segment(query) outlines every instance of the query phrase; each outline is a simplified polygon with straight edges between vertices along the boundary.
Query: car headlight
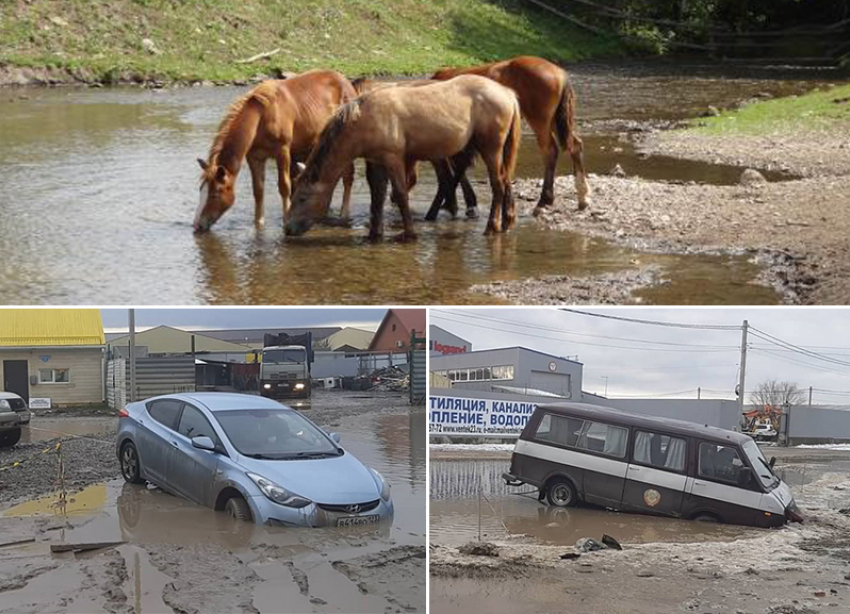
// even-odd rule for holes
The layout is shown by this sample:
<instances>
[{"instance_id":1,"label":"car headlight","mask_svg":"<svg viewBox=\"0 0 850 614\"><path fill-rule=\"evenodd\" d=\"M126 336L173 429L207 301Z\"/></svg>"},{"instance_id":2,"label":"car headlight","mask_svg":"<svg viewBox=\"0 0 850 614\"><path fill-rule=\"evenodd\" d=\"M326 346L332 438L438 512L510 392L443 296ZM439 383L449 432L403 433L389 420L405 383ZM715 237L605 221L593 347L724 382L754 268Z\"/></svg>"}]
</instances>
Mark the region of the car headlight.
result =
<instances>
[{"instance_id":1,"label":"car headlight","mask_svg":"<svg viewBox=\"0 0 850 614\"><path fill-rule=\"evenodd\" d=\"M304 389L305 385L302 383L297 383L294 385L294 389L296 390L300 390Z\"/></svg>"},{"instance_id":2,"label":"car headlight","mask_svg":"<svg viewBox=\"0 0 850 614\"><path fill-rule=\"evenodd\" d=\"M271 389L272 385L268 383L264 384L264 389Z\"/></svg>"},{"instance_id":3,"label":"car headlight","mask_svg":"<svg viewBox=\"0 0 850 614\"><path fill-rule=\"evenodd\" d=\"M257 474L247 472L246 474L260 489L266 497L274 502L288 507L297 508L302 508L311 504L312 502L291 492L269 480Z\"/></svg>"},{"instance_id":4,"label":"car headlight","mask_svg":"<svg viewBox=\"0 0 850 614\"><path fill-rule=\"evenodd\" d=\"M391 488L389 483L377 470L370 468L372 472L375 477L377 484L381 487L380 497L385 501L389 501Z\"/></svg>"},{"instance_id":5,"label":"car headlight","mask_svg":"<svg viewBox=\"0 0 850 614\"><path fill-rule=\"evenodd\" d=\"M11 406L8 400L2 399L0 399L0 409L11 409Z\"/></svg>"}]
</instances>

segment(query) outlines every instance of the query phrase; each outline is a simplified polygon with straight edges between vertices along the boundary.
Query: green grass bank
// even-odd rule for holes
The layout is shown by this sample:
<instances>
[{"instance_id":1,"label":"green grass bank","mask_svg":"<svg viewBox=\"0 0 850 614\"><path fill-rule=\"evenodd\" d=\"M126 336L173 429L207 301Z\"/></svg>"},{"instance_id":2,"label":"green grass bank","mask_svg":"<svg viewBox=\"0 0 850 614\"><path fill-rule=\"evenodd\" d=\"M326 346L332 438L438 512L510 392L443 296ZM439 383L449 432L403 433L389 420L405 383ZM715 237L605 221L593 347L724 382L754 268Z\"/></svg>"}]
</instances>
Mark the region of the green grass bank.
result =
<instances>
[{"instance_id":1,"label":"green grass bank","mask_svg":"<svg viewBox=\"0 0 850 614\"><path fill-rule=\"evenodd\" d=\"M0 3L0 67L8 73L21 69L42 71L59 79L108 82L140 80L236 81L317 67L335 68L349 75L424 74L444 65L468 65L521 54L539 55L562 63L623 52L619 41L589 34L520 0L212 0L9 0ZM239 61L280 48L279 54L247 64Z\"/></svg>"},{"instance_id":2,"label":"green grass bank","mask_svg":"<svg viewBox=\"0 0 850 614\"><path fill-rule=\"evenodd\" d=\"M798 131L802 129L814 131L838 129L839 126L850 127L850 83L835 87L814 91L803 95L786 97L750 103L738 109L721 112L718 116L693 120L693 132L706 135L759 135Z\"/></svg>"}]
</instances>

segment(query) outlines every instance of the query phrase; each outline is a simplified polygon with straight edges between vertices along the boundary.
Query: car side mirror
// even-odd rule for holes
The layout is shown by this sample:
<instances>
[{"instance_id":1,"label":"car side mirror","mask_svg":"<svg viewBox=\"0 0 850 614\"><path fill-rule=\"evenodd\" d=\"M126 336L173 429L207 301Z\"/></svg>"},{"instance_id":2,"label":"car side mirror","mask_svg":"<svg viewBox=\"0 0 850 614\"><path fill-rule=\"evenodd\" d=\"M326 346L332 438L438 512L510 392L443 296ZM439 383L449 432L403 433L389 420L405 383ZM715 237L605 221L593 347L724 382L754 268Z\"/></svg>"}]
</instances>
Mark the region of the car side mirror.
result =
<instances>
[{"instance_id":1,"label":"car side mirror","mask_svg":"<svg viewBox=\"0 0 850 614\"><path fill-rule=\"evenodd\" d=\"M776 462L776 457L774 456L775 457L771 457L769 461L769 466L771 470L773 469Z\"/></svg>"},{"instance_id":2,"label":"car side mirror","mask_svg":"<svg viewBox=\"0 0 850 614\"><path fill-rule=\"evenodd\" d=\"M737 478L737 482L739 487L746 487L749 485L752 478L752 470L748 467L743 467L739 469Z\"/></svg>"},{"instance_id":3,"label":"car side mirror","mask_svg":"<svg viewBox=\"0 0 850 614\"><path fill-rule=\"evenodd\" d=\"M192 445L196 448L213 452L216 451L215 445L211 438L207 436L197 436L192 438Z\"/></svg>"},{"instance_id":4,"label":"car side mirror","mask_svg":"<svg viewBox=\"0 0 850 614\"><path fill-rule=\"evenodd\" d=\"M341 438L339 434L334 432L329 434L329 436L336 444L340 444Z\"/></svg>"}]
</instances>

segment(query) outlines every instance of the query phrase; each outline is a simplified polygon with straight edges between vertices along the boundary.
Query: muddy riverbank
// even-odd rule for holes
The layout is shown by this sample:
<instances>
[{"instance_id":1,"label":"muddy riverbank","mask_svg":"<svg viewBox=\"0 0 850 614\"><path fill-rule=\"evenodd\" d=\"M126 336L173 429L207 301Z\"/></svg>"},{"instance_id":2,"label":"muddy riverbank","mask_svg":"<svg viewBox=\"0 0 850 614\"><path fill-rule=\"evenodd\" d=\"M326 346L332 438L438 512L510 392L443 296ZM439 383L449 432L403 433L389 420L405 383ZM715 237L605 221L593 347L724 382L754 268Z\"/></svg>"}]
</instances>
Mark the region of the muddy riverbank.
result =
<instances>
[{"instance_id":1,"label":"muddy riverbank","mask_svg":"<svg viewBox=\"0 0 850 614\"><path fill-rule=\"evenodd\" d=\"M850 221L845 214L850 191L850 131L847 122L836 120L830 129L790 125L783 132L758 135L730 133L716 136L689 129L642 130L638 137L620 136L634 143L638 153L648 156L660 155L705 163L735 165L741 178L736 185L720 185L690 181L657 181L621 172L591 177L593 204L587 211L577 211L572 179L563 175L556 180L556 206L536 219L547 229L568 230L608 240L637 250L669 254L741 254L762 269L753 282L771 286L786 304L846 304L850 299L847 282L850 276ZM606 278L549 277L477 285L473 290L513 302L541 304L581 302L645 302L653 293L644 289L670 283L653 268L637 263L633 270L613 280ZM520 215L531 216L540 182L529 179L516 181ZM761 173L783 172L797 179L768 181ZM744 169L760 169L758 175Z\"/></svg>"},{"instance_id":2,"label":"muddy riverbank","mask_svg":"<svg viewBox=\"0 0 850 614\"><path fill-rule=\"evenodd\" d=\"M842 611L850 608L850 519L842 511L850 502L847 461L831 459L825 454L817 464L803 466L790 460L778 462L807 518L805 524L770 530L663 519L591 509L554 510L532 498L500 494L500 487L492 485L486 465L469 461L438 461L432 471L431 552L431 608L443 612L459 612L474 606L492 612L509 612L521 609L545 612L563 611L565 598L589 614L626 613L649 614L675 612L794 614ZM463 494L477 479L485 490L481 527L486 540L495 544L498 556L477 556L459 553L460 540L477 538L476 504L463 509ZM560 555L573 552L576 535L600 538L603 531L617 537L625 549L585 553L573 560L562 560ZM474 464L472 483L466 475Z\"/></svg>"},{"instance_id":3,"label":"muddy riverbank","mask_svg":"<svg viewBox=\"0 0 850 614\"><path fill-rule=\"evenodd\" d=\"M28 444L0 454L0 466L38 454L36 458L0 473L0 544L22 540L30 542L0 546L0 612L247 612L422 612L425 608L425 414L421 408L410 408L404 395L317 391L309 405L298 408L323 427L341 433L343 445L363 462L378 469L392 484L396 515L391 522L367 529L277 529L244 524L235 527L225 516L153 488L124 484L114 457L112 432L62 440L68 498L63 514L56 506L57 457L53 451L40 455L40 449L52 449L56 440ZM88 552L51 553L51 545L108 542L116 545Z\"/></svg>"}]
</instances>

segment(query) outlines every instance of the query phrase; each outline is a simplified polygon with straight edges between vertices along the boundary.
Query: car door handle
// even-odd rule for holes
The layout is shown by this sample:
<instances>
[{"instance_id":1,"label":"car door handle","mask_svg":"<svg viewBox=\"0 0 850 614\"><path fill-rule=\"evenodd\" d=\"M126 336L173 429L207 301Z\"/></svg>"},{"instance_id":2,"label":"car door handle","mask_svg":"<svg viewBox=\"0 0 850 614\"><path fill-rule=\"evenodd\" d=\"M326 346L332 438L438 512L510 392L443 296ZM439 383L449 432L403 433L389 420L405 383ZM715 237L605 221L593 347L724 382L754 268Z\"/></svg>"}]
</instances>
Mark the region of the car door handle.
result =
<instances>
[{"instance_id":1,"label":"car door handle","mask_svg":"<svg viewBox=\"0 0 850 614\"><path fill-rule=\"evenodd\" d=\"M629 468L627 468L631 471L639 471L639 467L635 466L629 466Z\"/></svg>"},{"instance_id":2,"label":"car door handle","mask_svg":"<svg viewBox=\"0 0 850 614\"><path fill-rule=\"evenodd\" d=\"M705 482L699 481L694 481L694 485L697 486L705 486L706 484Z\"/></svg>"},{"instance_id":3,"label":"car door handle","mask_svg":"<svg viewBox=\"0 0 850 614\"><path fill-rule=\"evenodd\" d=\"M178 442L176 441L171 441L172 446L176 448L178 447Z\"/></svg>"}]
</instances>

